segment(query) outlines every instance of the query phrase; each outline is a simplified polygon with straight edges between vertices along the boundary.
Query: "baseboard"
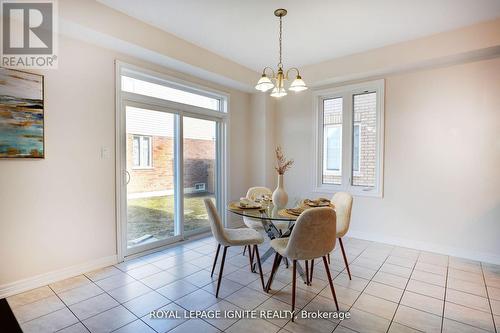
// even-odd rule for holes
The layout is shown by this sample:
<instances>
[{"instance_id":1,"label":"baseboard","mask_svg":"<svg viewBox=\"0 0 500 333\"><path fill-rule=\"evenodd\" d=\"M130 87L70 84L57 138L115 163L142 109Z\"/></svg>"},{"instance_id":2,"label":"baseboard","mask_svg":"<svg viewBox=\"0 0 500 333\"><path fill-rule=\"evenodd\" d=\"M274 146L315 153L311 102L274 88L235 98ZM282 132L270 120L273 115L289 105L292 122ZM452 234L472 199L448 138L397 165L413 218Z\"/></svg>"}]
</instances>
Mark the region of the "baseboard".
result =
<instances>
[{"instance_id":1,"label":"baseboard","mask_svg":"<svg viewBox=\"0 0 500 333\"><path fill-rule=\"evenodd\" d=\"M413 240L394 237L384 235L365 232L358 230L353 230L351 229L347 236L366 240L380 242L420 250L438 253L488 263L500 265L500 255L496 254L477 251L472 251L468 249L454 247L422 241Z\"/></svg>"},{"instance_id":2,"label":"baseboard","mask_svg":"<svg viewBox=\"0 0 500 333\"><path fill-rule=\"evenodd\" d=\"M75 276L100 268L115 264L117 263L117 255L110 256L97 259L87 262L62 269L49 272L13 282L6 284L0 286L0 299L6 297L39 287L47 285L54 282Z\"/></svg>"}]
</instances>

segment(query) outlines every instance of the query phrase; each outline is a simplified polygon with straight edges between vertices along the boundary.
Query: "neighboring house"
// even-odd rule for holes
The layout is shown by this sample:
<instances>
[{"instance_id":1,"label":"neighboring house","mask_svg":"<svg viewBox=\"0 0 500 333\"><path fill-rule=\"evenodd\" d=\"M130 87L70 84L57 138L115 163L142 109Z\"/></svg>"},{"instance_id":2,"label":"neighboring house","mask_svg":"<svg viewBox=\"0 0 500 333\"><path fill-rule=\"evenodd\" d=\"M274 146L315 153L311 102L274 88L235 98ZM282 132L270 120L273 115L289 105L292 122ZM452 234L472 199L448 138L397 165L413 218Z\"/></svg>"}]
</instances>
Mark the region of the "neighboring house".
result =
<instances>
[{"instance_id":1,"label":"neighboring house","mask_svg":"<svg viewBox=\"0 0 500 333\"><path fill-rule=\"evenodd\" d=\"M130 198L151 196L170 195L174 194L174 147L173 134L174 115L166 113L132 108L127 108L127 169L130 178L127 188ZM215 142L215 128L208 126L201 121L192 121L189 126L185 126L184 131L184 193L214 193L214 178L216 149Z\"/></svg>"}]
</instances>

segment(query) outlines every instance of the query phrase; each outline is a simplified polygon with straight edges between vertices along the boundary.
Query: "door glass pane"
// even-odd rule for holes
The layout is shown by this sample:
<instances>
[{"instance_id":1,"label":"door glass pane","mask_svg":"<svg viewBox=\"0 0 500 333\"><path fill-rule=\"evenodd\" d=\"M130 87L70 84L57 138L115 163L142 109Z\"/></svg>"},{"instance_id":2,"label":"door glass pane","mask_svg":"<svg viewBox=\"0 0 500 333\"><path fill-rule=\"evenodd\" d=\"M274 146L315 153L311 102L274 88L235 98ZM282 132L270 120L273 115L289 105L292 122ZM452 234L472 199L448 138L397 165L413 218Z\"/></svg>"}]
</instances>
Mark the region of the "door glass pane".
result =
<instances>
[{"instance_id":1,"label":"door glass pane","mask_svg":"<svg viewBox=\"0 0 500 333\"><path fill-rule=\"evenodd\" d=\"M356 186L371 187L375 187L376 183L377 144L377 125L376 102L377 97L374 91L369 93L358 94L353 96L353 156L352 185Z\"/></svg>"},{"instance_id":2,"label":"door glass pane","mask_svg":"<svg viewBox=\"0 0 500 333\"><path fill-rule=\"evenodd\" d=\"M341 184L342 172L342 98L335 98L331 99L323 100L323 175L322 179L324 184Z\"/></svg>"},{"instance_id":3,"label":"door glass pane","mask_svg":"<svg viewBox=\"0 0 500 333\"><path fill-rule=\"evenodd\" d=\"M208 120L187 117L183 117L183 139L184 199L184 232L190 232L205 229L210 226L203 200L208 197L212 199L215 204L216 192L216 122Z\"/></svg>"},{"instance_id":4,"label":"door glass pane","mask_svg":"<svg viewBox=\"0 0 500 333\"><path fill-rule=\"evenodd\" d=\"M129 248L165 239L175 235L174 211L175 176L174 149L174 124L175 116L168 113L131 107L126 107L126 114L127 170L128 174L127 195L127 244Z\"/></svg>"}]
</instances>

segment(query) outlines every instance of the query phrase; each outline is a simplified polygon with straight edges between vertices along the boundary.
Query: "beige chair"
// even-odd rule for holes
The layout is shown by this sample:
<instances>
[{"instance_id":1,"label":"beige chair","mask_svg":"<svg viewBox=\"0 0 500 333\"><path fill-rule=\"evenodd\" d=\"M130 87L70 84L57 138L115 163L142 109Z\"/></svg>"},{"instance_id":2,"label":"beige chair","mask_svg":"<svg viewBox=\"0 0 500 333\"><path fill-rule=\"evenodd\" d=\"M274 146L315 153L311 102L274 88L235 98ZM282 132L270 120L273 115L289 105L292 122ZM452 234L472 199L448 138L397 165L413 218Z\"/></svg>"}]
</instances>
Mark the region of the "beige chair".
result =
<instances>
[{"instance_id":1,"label":"beige chair","mask_svg":"<svg viewBox=\"0 0 500 333\"><path fill-rule=\"evenodd\" d=\"M253 253L255 253L259 270L262 287L264 288L264 282L260 258L257 245L263 243L264 239L260 233L252 229L243 228L237 229L232 229L224 228L218 213L211 199L207 198L204 201L209 218L211 229L214 236L218 243L217 251L215 257L211 273L211 277L213 275L220 250L222 244L224 248L220 268L216 292L216 297L218 297L227 249L231 246L253 246ZM253 264L253 256L249 256L250 260L250 268Z\"/></svg>"},{"instance_id":2,"label":"beige chair","mask_svg":"<svg viewBox=\"0 0 500 333\"><path fill-rule=\"evenodd\" d=\"M345 251L342 240L342 237L348 232L351 218L351 214L353 201L353 198L351 194L344 192L337 192L332 198L331 200L335 207L337 219L336 236L339 240L340 245L345 265L348 273L349 279L352 279Z\"/></svg>"},{"instance_id":3,"label":"beige chair","mask_svg":"<svg viewBox=\"0 0 500 333\"><path fill-rule=\"evenodd\" d=\"M352 279L345 251L342 240L342 237L348 232L350 223L353 200L353 198L351 194L344 192L338 192L332 197L331 201L334 205L336 213L337 220L336 232L336 236L339 240L341 250L348 275L351 281ZM312 260L311 265L310 275L308 275L308 283L311 284L313 275L314 260ZM330 264L330 254L328 254L328 261ZM308 268L306 264L306 273L308 273L307 268Z\"/></svg>"},{"instance_id":4,"label":"beige chair","mask_svg":"<svg viewBox=\"0 0 500 333\"><path fill-rule=\"evenodd\" d=\"M322 257L329 282L332 294L337 310L339 310L338 304L327 260L327 255L334 249L336 240L336 215L334 210L328 207L307 209L298 218L289 238L279 238L271 240L271 246L276 252L276 254L270 278L266 287L266 293L270 290L273 278L280 264L282 258L287 258L292 260L293 271L292 284L292 311L295 311L296 275L296 270L297 260L311 260Z\"/></svg>"}]
</instances>

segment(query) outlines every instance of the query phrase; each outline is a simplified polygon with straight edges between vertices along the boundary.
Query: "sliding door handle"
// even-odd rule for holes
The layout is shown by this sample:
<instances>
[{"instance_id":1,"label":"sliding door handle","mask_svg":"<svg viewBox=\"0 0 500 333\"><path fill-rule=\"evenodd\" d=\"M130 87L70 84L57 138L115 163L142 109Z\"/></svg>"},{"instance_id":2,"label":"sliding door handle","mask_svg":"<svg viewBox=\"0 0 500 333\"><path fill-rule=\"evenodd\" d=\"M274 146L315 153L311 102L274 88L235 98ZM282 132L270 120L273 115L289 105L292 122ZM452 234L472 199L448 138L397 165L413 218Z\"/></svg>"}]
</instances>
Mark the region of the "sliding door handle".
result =
<instances>
[{"instance_id":1,"label":"sliding door handle","mask_svg":"<svg viewBox=\"0 0 500 333\"><path fill-rule=\"evenodd\" d=\"M131 177L130 173L126 170L125 171L125 177L126 175L125 181L126 185L128 185L131 179Z\"/></svg>"}]
</instances>

